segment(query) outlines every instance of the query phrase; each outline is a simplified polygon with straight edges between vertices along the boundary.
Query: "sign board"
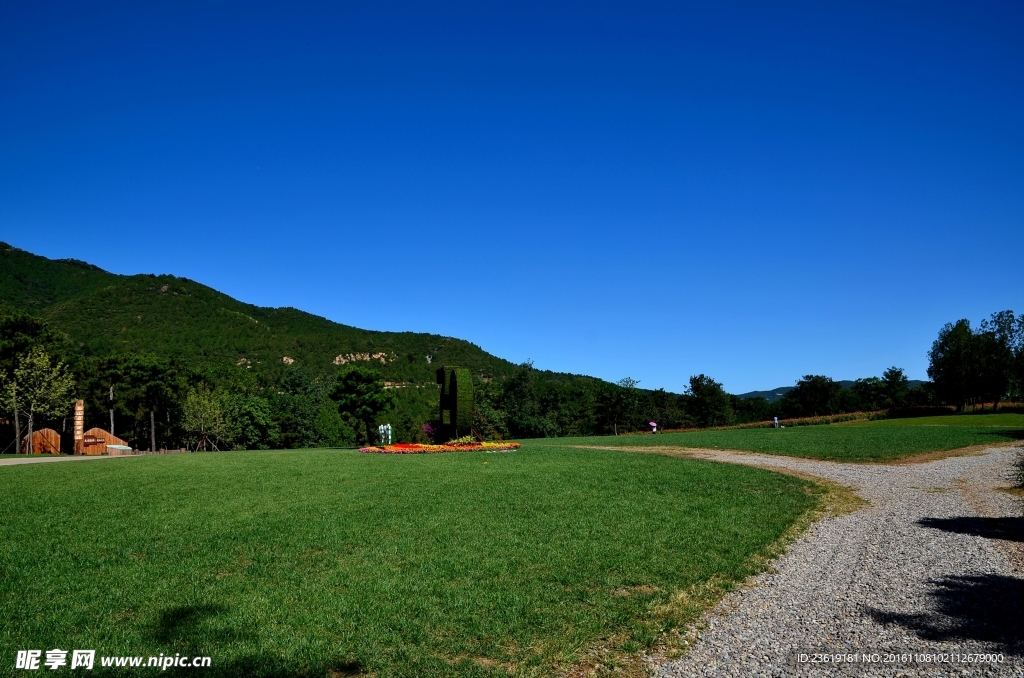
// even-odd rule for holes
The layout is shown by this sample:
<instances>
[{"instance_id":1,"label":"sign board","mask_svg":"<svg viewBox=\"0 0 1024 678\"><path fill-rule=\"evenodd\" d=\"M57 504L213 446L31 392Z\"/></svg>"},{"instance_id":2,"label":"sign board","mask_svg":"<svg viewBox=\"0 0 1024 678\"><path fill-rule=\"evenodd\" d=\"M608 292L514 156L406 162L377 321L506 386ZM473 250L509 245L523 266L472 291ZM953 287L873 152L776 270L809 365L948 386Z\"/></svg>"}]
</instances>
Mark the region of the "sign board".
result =
<instances>
[{"instance_id":1,"label":"sign board","mask_svg":"<svg viewBox=\"0 0 1024 678\"><path fill-rule=\"evenodd\" d=\"M76 400L74 408L74 440L77 441L84 439L84 400Z\"/></svg>"}]
</instances>

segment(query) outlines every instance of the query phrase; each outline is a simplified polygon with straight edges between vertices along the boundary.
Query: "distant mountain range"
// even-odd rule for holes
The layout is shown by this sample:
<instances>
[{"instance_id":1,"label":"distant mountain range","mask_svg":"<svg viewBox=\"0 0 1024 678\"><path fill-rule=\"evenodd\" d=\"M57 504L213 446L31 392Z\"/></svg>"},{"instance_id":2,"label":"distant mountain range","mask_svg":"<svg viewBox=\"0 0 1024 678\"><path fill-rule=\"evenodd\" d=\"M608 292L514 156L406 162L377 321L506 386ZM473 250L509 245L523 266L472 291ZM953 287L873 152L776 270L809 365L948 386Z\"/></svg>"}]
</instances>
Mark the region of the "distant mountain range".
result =
<instances>
[{"instance_id":1,"label":"distant mountain range","mask_svg":"<svg viewBox=\"0 0 1024 678\"><path fill-rule=\"evenodd\" d=\"M794 388L794 386L785 386L765 391L753 391L737 395L741 398L764 398L770 402L774 402L782 398L788 392ZM838 383L844 388L849 388L853 386L856 381L850 380L840 380ZM925 383L921 380L909 380L909 386L912 387Z\"/></svg>"},{"instance_id":2,"label":"distant mountain range","mask_svg":"<svg viewBox=\"0 0 1024 678\"><path fill-rule=\"evenodd\" d=\"M794 388L793 386L787 386L765 391L753 391L737 395L741 398L764 398L770 402L774 402L782 398L786 393Z\"/></svg>"}]
</instances>

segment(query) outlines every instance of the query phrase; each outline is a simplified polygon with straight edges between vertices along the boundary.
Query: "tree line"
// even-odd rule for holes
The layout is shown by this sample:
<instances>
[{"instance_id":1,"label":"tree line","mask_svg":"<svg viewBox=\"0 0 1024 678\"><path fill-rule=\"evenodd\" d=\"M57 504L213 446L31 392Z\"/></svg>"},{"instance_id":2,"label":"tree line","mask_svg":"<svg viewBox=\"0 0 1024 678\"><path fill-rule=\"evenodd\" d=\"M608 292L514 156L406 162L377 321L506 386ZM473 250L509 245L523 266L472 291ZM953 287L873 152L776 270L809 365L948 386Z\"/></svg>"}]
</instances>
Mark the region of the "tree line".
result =
<instances>
[{"instance_id":1,"label":"tree line","mask_svg":"<svg viewBox=\"0 0 1024 678\"><path fill-rule=\"evenodd\" d=\"M336 371L314 374L295 364L275 373L254 373L241 365L197 365L148 353L128 352L100 357L78 355L72 342L32 316L17 311L0 317L0 408L8 432L4 437L9 452L15 437L46 426L70 437L72 402L79 398L85 401L86 426L107 429L136 448L249 449L352 446L375 443L377 423L392 422L397 441L427 442L438 428L436 384L390 386L367 365L346 365ZM740 398L725 391L723 385L705 374L691 376L682 393L643 389L639 381L626 377L616 383L539 371L525 362L504 379L475 378L474 428L487 439L604 435L647 430L652 420L662 429L722 426L783 418L806 417L881 410L902 413L948 405L958 410L1020 397L1024 384L1024 318L1002 310L974 327L966 319L944 325L928 353L930 382L911 387L903 369L893 366L878 376L859 379L848 389L825 375L805 375L780 399Z\"/></svg>"},{"instance_id":2,"label":"tree line","mask_svg":"<svg viewBox=\"0 0 1024 678\"><path fill-rule=\"evenodd\" d=\"M994 313L974 329L966 318L944 325L929 352L928 375L934 388L934 398L941 403L954 406L958 411L992 402L994 410L1006 398L1019 399L1024 392L1024 316L1017 317L1011 309Z\"/></svg>"},{"instance_id":3,"label":"tree line","mask_svg":"<svg viewBox=\"0 0 1024 678\"><path fill-rule=\"evenodd\" d=\"M13 441L46 425L62 434L62 449L71 450L72 408L76 398L85 403L85 429L100 427L139 449L179 448L218 450L347 446L371 439L375 417L391 407L391 397L378 373L357 365L329 378L295 367L273 382L242 369L228 370L214 368L203 371L173 359L135 352L97 358L76 355L68 340L28 314L17 312L0 317L0 406L8 432L5 443L8 453L17 449Z\"/></svg>"},{"instance_id":4,"label":"tree line","mask_svg":"<svg viewBox=\"0 0 1024 678\"><path fill-rule=\"evenodd\" d=\"M1024 397L1024 318L1009 310L994 313L973 329L968 319L944 325L928 353L930 381L911 386L904 369L894 366L883 371L881 375L858 379L848 388L826 375L803 375L783 397L773 402L763 398L743 398L727 393L721 383L704 374L692 376L681 394L641 389L637 380L626 377L615 384L542 380L529 363L520 366L511 379L499 384L485 384L477 390L478 428L511 437L537 437L603 435L648 429L652 420L663 429L722 426L772 420L887 410L893 417L936 412L936 408L953 407L957 412L991 403L994 409L1007 399L1018 400Z\"/></svg>"}]
</instances>

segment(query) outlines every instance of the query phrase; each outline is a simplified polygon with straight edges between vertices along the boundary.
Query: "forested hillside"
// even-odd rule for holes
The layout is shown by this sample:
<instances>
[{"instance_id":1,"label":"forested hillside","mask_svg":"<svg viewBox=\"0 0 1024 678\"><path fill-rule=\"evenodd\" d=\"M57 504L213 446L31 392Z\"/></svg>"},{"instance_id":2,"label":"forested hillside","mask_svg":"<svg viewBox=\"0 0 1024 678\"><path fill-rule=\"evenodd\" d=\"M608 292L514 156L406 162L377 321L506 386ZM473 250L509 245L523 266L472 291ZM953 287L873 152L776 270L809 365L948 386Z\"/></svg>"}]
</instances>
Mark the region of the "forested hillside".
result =
<instances>
[{"instance_id":1,"label":"forested hillside","mask_svg":"<svg viewBox=\"0 0 1024 678\"><path fill-rule=\"evenodd\" d=\"M283 414L278 401L275 424L263 427L278 432L260 444L339 444L356 442L359 429L336 421L317 434L312 429L323 428L329 386L339 372L357 365L374 369L392 392L396 406L388 413L403 438L423 437L422 426L435 416L437 402L436 367L447 364L468 367L481 388L481 407L493 415L482 427L505 434L548 434L600 431L593 412L538 415L531 403L542 396L548 406L589 395L587 402L595 401L597 390L618 388L590 377L540 371L503 360L464 340L425 333L372 331L347 326L292 308L264 308L241 302L197 282L168 275L119 276L77 260L50 260L0 242L0 312L21 312L40 320L55 337L49 342L51 351L72 365L87 403L88 424L109 428L108 404L103 396L114 385L116 393L134 388L129 384L140 371L175 379L179 396L197 383L227 393L255 393L270 402L293 396L315 401L314 412ZM515 398L531 401L524 405L522 420L487 407L486 393L504 393L503 385L518 374ZM128 406L115 396L115 418L127 420L119 427L141 440L146 426L144 406ZM164 405L164 426L175 431L173 405ZM289 426L307 429L288 433ZM294 401L282 409L295 410Z\"/></svg>"},{"instance_id":2,"label":"forested hillside","mask_svg":"<svg viewBox=\"0 0 1024 678\"><path fill-rule=\"evenodd\" d=\"M10 309L24 310L42 319L76 343L82 356L102 357L125 352L144 352L180 360L206 371L241 365L256 372L280 376L289 365L299 365L315 374L337 371L337 366L354 362L371 362L389 382L433 383L437 364L456 364L470 368L482 378L507 378L516 367L463 340L422 333L393 333L358 329L290 308L263 308L244 303L191 280L167 275L119 276L73 260L49 260L0 243L0 304Z\"/></svg>"},{"instance_id":3,"label":"forested hillside","mask_svg":"<svg viewBox=\"0 0 1024 678\"><path fill-rule=\"evenodd\" d=\"M218 449L335 446L365 443L378 423L391 423L398 441L425 441L436 424L438 397L435 370L442 365L469 367L475 383L474 429L490 438L594 435L645 430L653 420L663 429L763 421L778 417L820 416L855 411L972 405L1019 396L1024 386L1024 321L1008 311L995 314L975 331L966 320L943 327L929 355L934 383L911 382L896 366L877 376L843 383L821 375L806 375L792 386L740 397L726 393L721 384L704 374L692 376L681 394L643 388L627 377L614 384L591 377L545 371L503 360L464 340L425 333L372 331L347 326L292 308L264 308L241 302L197 282L168 275L116 275L76 260L48 260L0 242L0 379L10 384L17 367L34 349L65 363L74 377L74 397L86 401L86 426L110 429L138 448L215 444ZM25 415L25 404L13 405L0 396L2 449L13 447L15 408ZM47 425L66 433L67 415L34 418L35 428Z\"/></svg>"}]
</instances>

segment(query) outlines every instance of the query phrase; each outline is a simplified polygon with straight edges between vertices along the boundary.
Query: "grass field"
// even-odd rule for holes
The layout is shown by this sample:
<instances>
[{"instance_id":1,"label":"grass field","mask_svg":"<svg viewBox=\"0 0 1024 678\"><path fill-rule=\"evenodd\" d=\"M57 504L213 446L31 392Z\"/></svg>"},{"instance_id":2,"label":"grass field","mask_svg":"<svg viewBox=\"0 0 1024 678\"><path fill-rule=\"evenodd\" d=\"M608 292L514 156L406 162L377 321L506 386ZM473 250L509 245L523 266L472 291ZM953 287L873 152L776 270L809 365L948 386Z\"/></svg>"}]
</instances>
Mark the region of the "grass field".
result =
<instances>
[{"instance_id":1,"label":"grass field","mask_svg":"<svg viewBox=\"0 0 1024 678\"><path fill-rule=\"evenodd\" d=\"M861 462L885 462L927 452L944 451L985 444L1000 444L1024 438L1024 414L992 414L987 415L949 416L886 420L776 429L768 428L711 430L648 435L609 436L596 438L548 439L539 443L557 445L638 446L670 446L729 449L838 461Z\"/></svg>"},{"instance_id":2,"label":"grass field","mask_svg":"<svg viewBox=\"0 0 1024 678\"><path fill-rule=\"evenodd\" d=\"M389 456L325 450L160 456L110 461L0 467L0 621L0 645L5 665L18 649L96 649L98 655L209 654L214 665L197 673L206 676L370 675L384 677L550 675L596 643L609 643L628 653L654 641L661 631L683 620L680 610L667 605L673 593L719 579L740 580L798 517L818 503L818 488L799 479L752 468L651 456L525 444L517 453Z\"/></svg>"}]
</instances>

